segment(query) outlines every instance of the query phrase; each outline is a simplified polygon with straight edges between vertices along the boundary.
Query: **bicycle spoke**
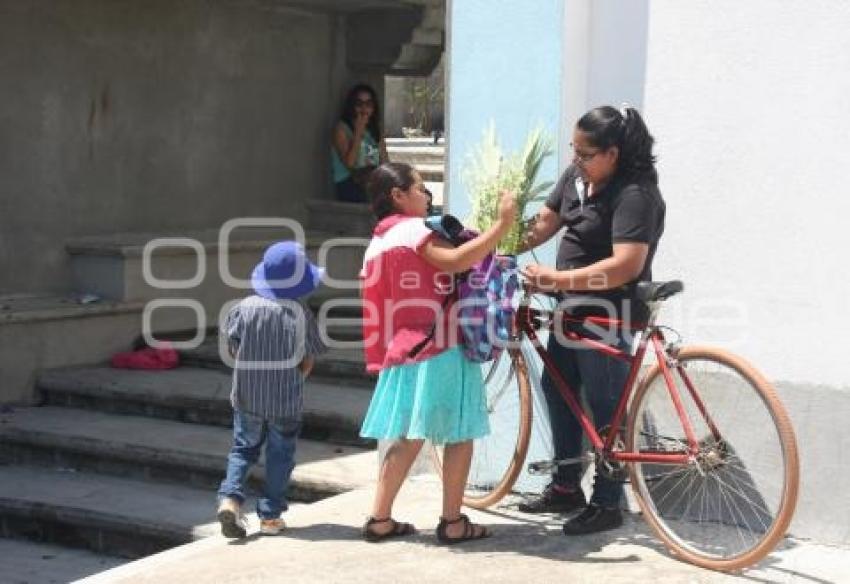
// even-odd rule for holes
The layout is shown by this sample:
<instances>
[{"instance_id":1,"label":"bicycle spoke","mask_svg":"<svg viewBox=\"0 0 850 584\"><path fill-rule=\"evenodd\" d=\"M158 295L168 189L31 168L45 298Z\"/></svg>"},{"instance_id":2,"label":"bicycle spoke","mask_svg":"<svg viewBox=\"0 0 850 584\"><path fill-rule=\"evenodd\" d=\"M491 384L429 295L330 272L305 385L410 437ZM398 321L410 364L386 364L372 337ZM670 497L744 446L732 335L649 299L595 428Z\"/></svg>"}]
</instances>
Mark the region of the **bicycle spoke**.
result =
<instances>
[{"instance_id":1,"label":"bicycle spoke","mask_svg":"<svg viewBox=\"0 0 850 584\"><path fill-rule=\"evenodd\" d=\"M736 527L736 532L742 544L741 549L747 549L748 546L741 531L740 525L735 518L735 513L733 509L734 502L731 502L722 489L718 489L722 499L724 499L729 510L729 516L733 519L733 523ZM752 532L747 522L745 517L742 516L743 522L747 524L748 530ZM719 481L717 477L714 478ZM738 509L738 510L740 514L740 509Z\"/></svg>"},{"instance_id":2,"label":"bicycle spoke","mask_svg":"<svg viewBox=\"0 0 850 584\"><path fill-rule=\"evenodd\" d=\"M771 516L771 512L765 507L749 498L742 491L733 488L730 484L725 482L722 478L717 475L714 475L716 480L724 486L729 486L729 490L733 493L738 494L755 509L763 511L765 515ZM762 521L760 516L757 515L765 531L770 527Z\"/></svg>"},{"instance_id":3,"label":"bicycle spoke","mask_svg":"<svg viewBox=\"0 0 850 584\"><path fill-rule=\"evenodd\" d=\"M515 366L512 361L509 370L505 377L505 379L500 388L493 394L493 399L488 401L488 411L492 413L496 408L504 396L512 389L514 389L515 381L514 382Z\"/></svg>"},{"instance_id":4,"label":"bicycle spoke","mask_svg":"<svg viewBox=\"0 0 850 584\"><path fill-rule=\"evenodd\" d=\"M476 508L485 508L496 503L511 490L524 464L530 432L532 400L527 376L521 355L516 350L504 350L497 360L482 365L482 377L485 382L485 396L492 432L486 436L473 441L473 454L464 491L464 504Z\"/></svg>"},{"instance_id":5,"label":"bicycle spoke","mask_svg":"<svg viewBox=\"0 0 850 584\"><path fill-rule=\"evenodd\" d=\"M642 463L632 465L632 484L642 508L660 537L694 563L716 569L736 569L750 564L770 551L789 524L794 505L798 475L795 444L787 440L792 432L780 405L741 364L729 365L725 354L716 350L682 349L677 358L686 369L691 388L686 387L681 379L674 379L683 410L680 414L673 406L664 377L655 368L635 396L630 416L627 446L637 452L690 452L689 443L685 437L682 419L689 420L699 448L690 463L665 465ZM790 500L786 483L789 472L793 480Z\"/></svg>"}]
</instances>

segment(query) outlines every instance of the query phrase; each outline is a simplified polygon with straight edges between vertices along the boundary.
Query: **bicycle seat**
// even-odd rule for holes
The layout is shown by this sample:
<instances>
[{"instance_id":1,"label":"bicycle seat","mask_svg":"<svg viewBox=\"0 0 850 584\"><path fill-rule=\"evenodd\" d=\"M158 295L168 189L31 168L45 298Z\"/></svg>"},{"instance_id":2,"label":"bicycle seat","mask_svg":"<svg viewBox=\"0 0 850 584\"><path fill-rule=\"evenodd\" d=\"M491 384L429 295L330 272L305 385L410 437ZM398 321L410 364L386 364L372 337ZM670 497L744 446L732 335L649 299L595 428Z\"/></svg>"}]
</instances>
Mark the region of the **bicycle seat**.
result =
<instances>
[{"instance_id":1,"label":"bicycle seat","mask_svg":"<svg viewBox=\"0 0 850 584\"><path fill-rule=\"evenodd\" d=\"M678 280L663 282L641 282L637 284L636 291L637 297L644 302L659 302L667 299L683 291L684 287L683 283Z\"/></svg>"}]
</instances>

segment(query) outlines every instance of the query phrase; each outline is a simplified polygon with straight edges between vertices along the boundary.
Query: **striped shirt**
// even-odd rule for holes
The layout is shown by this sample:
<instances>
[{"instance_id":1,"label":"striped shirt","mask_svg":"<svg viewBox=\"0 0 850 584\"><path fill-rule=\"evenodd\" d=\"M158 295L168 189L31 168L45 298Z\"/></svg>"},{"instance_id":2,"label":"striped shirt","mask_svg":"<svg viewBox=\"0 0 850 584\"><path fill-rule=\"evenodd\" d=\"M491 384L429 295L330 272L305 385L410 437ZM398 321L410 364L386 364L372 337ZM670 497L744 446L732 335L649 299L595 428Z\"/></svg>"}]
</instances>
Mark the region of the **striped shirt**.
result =
<instances>
[{"instance_id":1,"label":"striped shirt","mask_svg":"<svg viewBox=\"0 0 850 584\"><path fill-rule=\"evenodd\" d=\"M310 309L297 300L273 301L254 294L242 300L231 309L226 318L224 333L236 358L231 395L231 404L237 410L268 418L301 420L303 409L303 387L304 377L297 365L306 357L311 357L324 352L326 348L320 337L316 320Z\"/></svg>"}]
</instances>

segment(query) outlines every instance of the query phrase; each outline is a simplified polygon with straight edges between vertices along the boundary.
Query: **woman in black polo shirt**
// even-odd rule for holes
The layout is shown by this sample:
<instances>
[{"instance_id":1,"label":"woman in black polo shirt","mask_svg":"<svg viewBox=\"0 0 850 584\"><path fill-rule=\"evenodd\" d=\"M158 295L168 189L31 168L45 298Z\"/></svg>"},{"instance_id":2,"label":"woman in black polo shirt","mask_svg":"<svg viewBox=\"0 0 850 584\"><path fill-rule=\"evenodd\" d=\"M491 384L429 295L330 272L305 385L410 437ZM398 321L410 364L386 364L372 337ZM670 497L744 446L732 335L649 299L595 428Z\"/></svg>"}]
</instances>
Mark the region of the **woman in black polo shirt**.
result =
<instances>
[{"instance_id":1,"label":"woman in black polo shirt","mask_svg":"<svg viewBox=\"0 0 850 584\"><path fill-rule=\"evenodd\" d=\"M567 168L535 220L526 240L528 250L541 244L566 227L557 253L556 268L532 264L522 271L532 284L542 290L563 292L563 305L576 314L640 321L646 317L646 309L635 297L635 283L651 279L651 264L664 226L665 206L657 185L653 140L637 110L630 108L620 110L606 106L593 109L580 118L573 132L573 163ZM612 529L621 525L622 485L597 473L589 505L580 487L581 465L559 466L543 494L519 506L525 512L570 512L584 507L584 511L564 524L564 534L573 535ZM553 333L547 347L569 385L584 392L598 429L610 422L629 370L629 364L595 351L562 345ZM556 460L575 458L581 455L582 429L546 372L541 382L547 399ZM630 342L620 331L592 332L606 342L624 347Z\"/></svg>"}]
</instances>

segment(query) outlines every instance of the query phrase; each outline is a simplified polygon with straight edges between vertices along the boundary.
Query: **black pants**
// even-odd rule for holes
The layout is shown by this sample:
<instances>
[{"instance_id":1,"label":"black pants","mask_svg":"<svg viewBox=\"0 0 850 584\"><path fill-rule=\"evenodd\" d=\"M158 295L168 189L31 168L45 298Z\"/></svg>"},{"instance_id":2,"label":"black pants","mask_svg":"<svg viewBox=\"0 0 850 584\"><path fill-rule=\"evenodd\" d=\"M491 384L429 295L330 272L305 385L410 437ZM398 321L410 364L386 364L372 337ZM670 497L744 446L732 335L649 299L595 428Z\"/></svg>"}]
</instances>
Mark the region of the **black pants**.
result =
<instances>
[{"instance_id":1,"label":"black pants","mask_svg":"<svg viewBox=\"0 0 850 584\"><path fill-rule=\"evenodd\" d=\"M629 363L587 348L561 346L553 333L549 339L547 349L558 367L560 373L580 401L583 395L587 402L597 429L610 423L629 372ZM554 381L545 370L542 377L542 387L546 398L553 437L555 459L575 458L581 455L583 431L580 424L561 395ZM604 507L616 507L620 505L623 492L622 484L605 478L597 471L594 478L594 485L591 502ZM553 477L553 483L574 488L580 485L582 464L559 466Z\"/></svg>"},{"instance_id":2,"label":"black pants","mask_svg":"<svg viewBox=\"0 0 850 584\"><path fill-rule=\"evenodd\" d=\"M340 182L336 183L336 196L339 201L355 203L368 203L369 201L368 195L362 187L353 181L350 177Z\"/></svg>"}]
</instances>

